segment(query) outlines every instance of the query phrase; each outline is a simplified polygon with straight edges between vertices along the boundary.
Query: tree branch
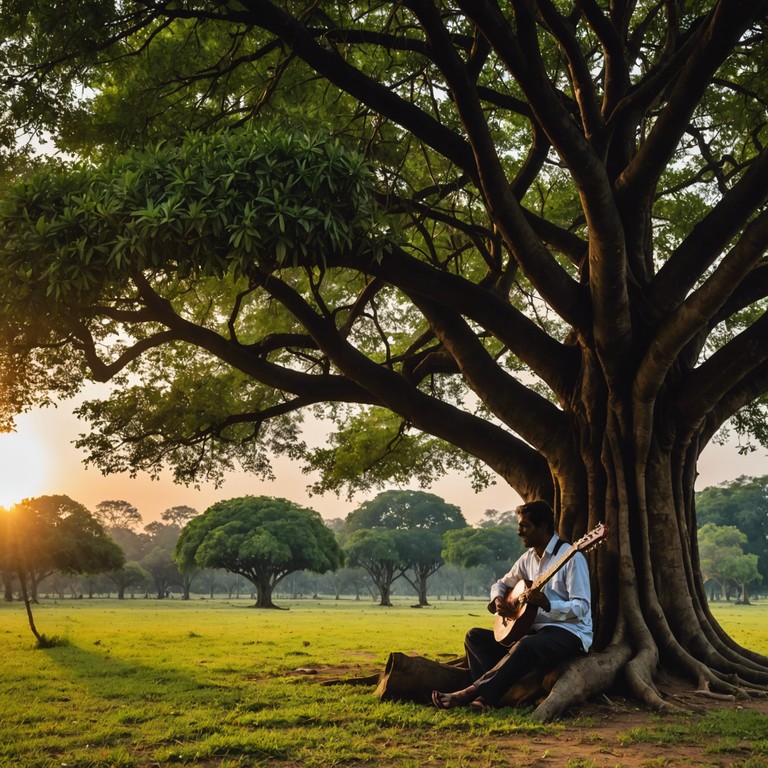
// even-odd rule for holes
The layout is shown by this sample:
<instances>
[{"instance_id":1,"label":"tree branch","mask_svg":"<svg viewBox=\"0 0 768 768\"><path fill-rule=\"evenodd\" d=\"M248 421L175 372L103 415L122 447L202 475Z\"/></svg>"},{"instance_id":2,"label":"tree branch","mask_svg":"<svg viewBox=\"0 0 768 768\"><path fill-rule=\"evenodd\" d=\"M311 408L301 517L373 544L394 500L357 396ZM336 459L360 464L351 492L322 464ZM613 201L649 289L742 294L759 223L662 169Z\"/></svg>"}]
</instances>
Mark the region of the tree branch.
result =
<instances>
[{"instance_id":1,"label":"tree branch","mask_svg":"<svg viewBox=\"0 0 768 768\"><path fill-rule=\"evenodd\" d=\"M660 176L669 163L694 112L711 81L713 75L730 53L750 23L764 11L766 0L727 0L719 0L706 22L700 36L675 80L665 106L654 124L648 137L617 182L617 193L627 207L640 204L651 196Z\"/></svg>"},{"instance_id":2,"label":"tree branch","mask_svg":"<svg viewBox=\"0 0 768 768\"><path fill-rule=\"evenodd\" d=\"M476 90L463 62L452 47L449 36L433 4L425 0L407 0L406 5L412 9L423 25L435 57L451 89L452 96L466 129L475 154L480 186L486 199L491 217L523 270L541 294L564 319L576 328L584 318L577 299L578 292L574 283L543 245L528 224L508 182L487 125L486 119Z\"/></svg>"},{"instance_id":3,"label":"tree branch","mask_svg":"<svg viewBox=\"0 0 768 768\"><path fill-rule=\"evenodd\" d=\"M715 406L707 414L705 424L701 431L701 450L706 446L720 427L742 408L768 392L768 361L754 368L749 374L744 376L720 398Z\"/></svg>"},{"instance_id":4,"label":"tree branch","mask_svg":"<svg viewBox=\"0 0 768 768\"><path fill-rule=\"evenodd\" d=\"M579 369L579 354L577 350L562 344L547 334L536 324L509 304L504 298L461 277L447 272L439 273L400 249L394 249L368 269L412 296L419 296L456 311L478 323L493 335L539 375L561 399L569 399Z\"/></svg>"},{"instance_id":5,"label":"tree branch","mask_svg":"<svg viewBox=\"0 0 768 768\"><path fill-rule=\"evenodd\" d=\"M681 422L689 428L697 428L704 418L719 406L720 401L733 391L741 387L743 382L759 368L763 367L768 359L768 349L764 341L768 335L768 311L751 325L718 350L688 376L679 388L674 401L681 418Z\"/></svg>"},{"instance_id":6,"label":"tree branch","mask_svg":"<svg viewBox=\"0 0 768 768\"><path fill-rule=\"evenodd\" d=\"M733 291L760 260L768 242L768 210L749 225L741 238L713 273L667 320L656 333L638 369L633 386L633 405L635 438L638 448L638 456L642 462L650 443L652 431L653 404L669 371L677 361L681 351L690 340L708 326L711 319L721 308Z\"/></svg>"},{"instance_id":7,"label":"tree branch","mask_svg":"<svg viewBox=\"0 0 768 768\"><path fill-rule=\"evenodd\" d=\"M293 50L298 57L331 82L363 103L410 131L420 140L450 160L473 178L478 178L470 147L464 139L446 127L433 117L411 103L403 99L385 85L369 77L320 44L317 39L317 31L311 31L290 14L285 13L267 0L242 0L249 23L277 35Z\"/></svg>"},{"instance_id":8,"label":"tree branch","mask_svg":"<svg viewBox=\"0 0 768 768\"><path fill-rule=\"evenodd\" d=\"M594 335L610 380L619 378L625 367L624 355L630 346L631 332L627 286L625 236L605 167L592 147L574 124L560 97L548 79L539 48L536 28L529 0L514 0L517 29L515 34L497 5L487 1L459 0L460 7L486 35L494 48L518 81L526 95L538 121L571 173L579 191L590 235L589 268L592 299ZM583 325L572 323L576 329L584 329Z\"/></svg>"},{"instance_id":9,"label":"tree branch","mask_svg":"<svg viewBox=\"0 0 768 768\"><path fill-rule=\"evenodd\" d=\"M71 319L69 322L78 341L77 347L82 352L86 362L92 373L95 380L101 382L108 382L144 353L172 341L176 340L175 334L171 331L160 332L138 341L111 363L105 363L99 355L92 335L84 323Z\"/></svg>"},{"instance_id":10,"label":"tree branch","mask_svg":"<svg viewBox=\"0 0 768 768\"><path fill-rule=\"evenodd\" d=\"M757 157L739 180L698 223L670 256L646 289L649 305L658 308L659 316L665 316L682 302L695 283L720 254L734 235L742 228L744 223L768 198L768 147Z\"/></svg>"},{"instance_id":11,"label":"tree branch","mask_svg":"<svg viewBox=\"0 0 768 768\"><path fill-rule=\"evenodd\" d=\"M394 412L422 431L448 441L485 462L515 487L523 482L527 488L526 472L534 471L537 477L546 469L546 461L528 445L499 427L428 395L412 385L403 377L375 363L341 337L333 325L325 318L320 317L295 290L273 275L262 275L262 284L268 292L299 320L330 359L350 380L370 393L370 399Z\"/></svg>"},{"instance_id":12,"label":"tree branch","mask_svg":"<svg viewBox=\"0 0 768 768\"><path fill-rule=\"evenodd\" d=\"M438 337L456 362L466 382L479 398L497 417L545 456L551 462L563 448L563 434L565 422L562 412L546 400L505 372L498 362L492 358L467 323L454 313L423 300L415 300Z\"/></svg>"},{"instance_id":13,"label":"tree branch","mask_svg":"<svg viewBox=\"0 0 768 768\"><path fill-rule=\"evenodd\" d=\"M268 386L319 402L324 400L376 405L382 404L367 391L345 377L328 374L309 374L277 365L264 360L258 347L259 354L254 354L249 348L227 339L209 329L197 325L179 316L173 309L171 303L155 293L148 281L141 273L135 273L133 277L141 296L152 313L154 320L171 329L175 340L184 341L207 351L217 358Z\"/></svg>"}]
</instances>

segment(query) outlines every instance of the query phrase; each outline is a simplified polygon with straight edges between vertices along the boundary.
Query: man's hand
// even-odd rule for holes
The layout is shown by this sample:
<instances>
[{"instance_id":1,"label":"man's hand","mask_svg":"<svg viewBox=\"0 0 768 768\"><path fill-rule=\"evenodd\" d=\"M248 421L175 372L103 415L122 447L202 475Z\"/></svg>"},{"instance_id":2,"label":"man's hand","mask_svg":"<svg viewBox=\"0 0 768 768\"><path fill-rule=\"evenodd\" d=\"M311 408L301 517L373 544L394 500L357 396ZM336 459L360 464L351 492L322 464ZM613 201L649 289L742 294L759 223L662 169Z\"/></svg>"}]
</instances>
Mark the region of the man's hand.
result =
<instances>
[{"instance_id":1,"label":"man's hand","mask_svg":"<svg viewBox=\"0 0 768 768\"><path fill-rule=\"evenodd\" d=\"M512 609L505 598L500 596L497 596L494 601L495 609L496 613L504 618L514 618L514 613Z\"/></svg>"},{"instance_id":2,"label":"man's hand","mask_svg":"<svg viewBox=\"0 0 768 768\"><path fill-rule=\"evenodd\" d=\"M550 602L542 590L529 590L523 595L524 601L540 608L546 612L550 612L551 606Z\"/></svg>"}]
</instances>

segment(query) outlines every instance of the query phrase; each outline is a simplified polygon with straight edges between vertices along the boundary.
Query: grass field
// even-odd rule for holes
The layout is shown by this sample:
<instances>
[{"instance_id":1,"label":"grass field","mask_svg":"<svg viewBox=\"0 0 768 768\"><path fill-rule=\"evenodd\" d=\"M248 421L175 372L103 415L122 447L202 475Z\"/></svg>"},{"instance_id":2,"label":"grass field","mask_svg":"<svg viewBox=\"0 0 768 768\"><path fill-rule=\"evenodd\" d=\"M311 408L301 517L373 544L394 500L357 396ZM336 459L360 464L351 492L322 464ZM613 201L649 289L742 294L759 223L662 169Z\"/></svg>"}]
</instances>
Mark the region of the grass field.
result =
<instances>
[{"instance_id":1,"label":"grass field","mask_svg":"<svg viewBox=\"0 0 768 768\"><path fill-rule=\"evenodd\" d=\"M482 602L437 602L433 607L414 611L405 604L387 610L366 602L324 600L282 601L289 611L256 611L248 600L186 602L139 600L44 601L34 610L39 631L67 639L66 645L37 651L21 604L0 605L0 647L3 651L0 684L0 766L27 768L90 768L189 765L225 768L248 766L425 766L513 766L498 739L519 736L524 739L558 732L565 724L536 725L522 712L506 711L478 717L464 711L438 712L424 705L379 703L370 687L320 686L316 677L296 670L342 666L347 674L368 674L382 669L390 651L397 650L437 658L458 654L466 628L489 621ZM720 621L737 639L754 649L768 654L768 603L749 607L713 606ZM749 731L755 757L738 764L748 768L768 768L768 717ZM548 765L585 765L562 760Z\"/></svg>"}]
</instances>

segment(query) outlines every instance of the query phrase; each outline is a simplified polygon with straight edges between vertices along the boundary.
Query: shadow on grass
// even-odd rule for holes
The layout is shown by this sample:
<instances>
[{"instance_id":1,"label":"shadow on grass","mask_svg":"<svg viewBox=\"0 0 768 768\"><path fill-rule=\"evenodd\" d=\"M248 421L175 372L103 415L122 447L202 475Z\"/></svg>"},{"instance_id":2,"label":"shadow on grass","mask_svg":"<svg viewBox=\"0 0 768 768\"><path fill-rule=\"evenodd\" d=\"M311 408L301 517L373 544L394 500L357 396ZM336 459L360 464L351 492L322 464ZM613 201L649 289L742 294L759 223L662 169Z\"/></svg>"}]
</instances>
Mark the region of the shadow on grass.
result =
<instances>
[{"instance_id":1,"label":"shadow on grass","mask_svg":"<svg viewBox=\"0 0 768 768\"><path fill-rule=\"evenodd\" d=\"M153 702L208 704L214 698L219 705L226 704L227 693L231 694L232 702L237 700L239 692L233 687L217 684L204 672L199 675L188 669L181 669L168 662L155 666L113 656L109 650L88 650L71 642L66 645L43 649L51 660L68 672L73 682L86 687L91 694L106 700L119 700L126 705Z\"/></svg>"}]
</instances>

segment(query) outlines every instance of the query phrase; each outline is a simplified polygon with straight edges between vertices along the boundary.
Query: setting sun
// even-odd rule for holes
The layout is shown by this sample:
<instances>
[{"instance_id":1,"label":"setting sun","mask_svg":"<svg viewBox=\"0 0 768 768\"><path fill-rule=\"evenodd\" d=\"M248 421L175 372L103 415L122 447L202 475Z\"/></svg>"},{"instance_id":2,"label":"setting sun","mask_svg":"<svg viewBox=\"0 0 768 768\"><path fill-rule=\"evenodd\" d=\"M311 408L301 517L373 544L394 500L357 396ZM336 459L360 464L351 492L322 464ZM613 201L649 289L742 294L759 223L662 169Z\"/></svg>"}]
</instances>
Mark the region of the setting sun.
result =
<instances>
[{"instance_id":1,"label":"setting sun","mask_svg":"<svg viewBox=\"0 0 768 768\"><path fill-rule=\"evenodd\" d=\"M17 433L0 434L0 506L9 507L25 498L41 495L48 472L48 455L38 437Z\"/></svg>"}]
</instances>

